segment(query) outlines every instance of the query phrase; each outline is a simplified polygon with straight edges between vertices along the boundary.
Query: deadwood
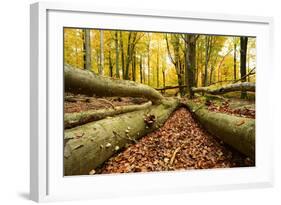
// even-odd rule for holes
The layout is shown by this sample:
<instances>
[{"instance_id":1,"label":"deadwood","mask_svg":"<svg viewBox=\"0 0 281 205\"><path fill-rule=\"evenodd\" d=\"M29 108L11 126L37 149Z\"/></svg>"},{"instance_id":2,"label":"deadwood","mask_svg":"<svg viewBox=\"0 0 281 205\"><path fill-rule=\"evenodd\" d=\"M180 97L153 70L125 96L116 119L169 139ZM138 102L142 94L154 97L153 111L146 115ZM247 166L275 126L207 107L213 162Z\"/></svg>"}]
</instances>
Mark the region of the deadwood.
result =
<instances>
[{"instance_id":1,"label":"deadwood","mask_svg":"<svg viewBox=\"0 0 281 205\"><path fill-rule=\"evenodd\" d=\"M149 102L148 102L140 105L131 105L114 107L114 108L95 110L90 110L82 112L70 113L66 113L64 116L64 128L68 129L77 126L85 124L89 122L100 120L107 117L111 117L116 115L134 111L136 111L148 108L153 103Z\"/></svg>"},{"instance_id":2,"label":"deadwood","mask_svg":"<svg viewBox=\"0 0 281 205\"><path fill-rule=\"evenodd\" d=\"M90 171L97 168L113 155L117 153L120 149L162 126L174 110L178 107L179 103L176 99L171 99L169 100L165 100L159 105L153 105L145 109L140 110L119 115L113 118L100 120L70 129L65 130L64 141L64 175L84 175L89 174Z\"/></svg>"},{"instance_id":3,"label":"deadwood","mask_svg":"<svg viewBox=\"0 0 281 205\"><path fill-rule=\"evenodd\" d=\"M203 104L196 104L190 101L186 103L186 104L189 109L204 128L209 132L220 139L227 144L249 157L255 160L255 120L249 118L239 117L227 114L209 111Z\"/></svg>"},{"instance_id":4,"label":"deadwood","mask_svg":"<svg viewBox=\"0 0 281 205\"><path fill-rule=\"evenodd\" d=\"M232 84L227 85L222 87L213 89L209 87L200 87L196 88L194 87L192 88L193 92L200 92L212 94L216 95L219 94L223 94L228 92L243 91L248 91L255 92L255 83L245 82L244 83Z\"/></svg>"},{"instance_id":5,"label":"deadwood","mask_svg":"<svg viewBox=\"0 0 281 205\"><path fill-rule=\"evenodd\" d=\"M129 97L127 96L134 97L142 97L151 100L153 104L157 104L165 98L157 91L149 86L132 81L115 79L103 76L96 75L90 71L78 69L72 67L68 65L64 65L64 83L65 91L67 92L83 94L91 96L93 95L102 96L110 96Z\"/></svg>"}]
</instances>

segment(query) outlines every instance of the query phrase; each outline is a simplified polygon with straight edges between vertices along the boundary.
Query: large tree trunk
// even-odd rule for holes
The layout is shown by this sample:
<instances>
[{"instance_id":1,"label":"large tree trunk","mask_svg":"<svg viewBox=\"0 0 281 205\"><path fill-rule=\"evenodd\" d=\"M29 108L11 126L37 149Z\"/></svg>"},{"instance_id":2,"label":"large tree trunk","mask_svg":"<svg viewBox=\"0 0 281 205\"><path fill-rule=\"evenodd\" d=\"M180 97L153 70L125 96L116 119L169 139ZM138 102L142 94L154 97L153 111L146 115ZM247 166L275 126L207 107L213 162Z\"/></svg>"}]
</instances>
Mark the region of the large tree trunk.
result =
<instances>
[{"instance_id":1,"label":"large tree trunk","mask_svg":"<svg viewBox=\"0 0 281 205\"><path fill-rule=\"evenodd\" d=\"M101 96L111 96L128 97L126 96L135 97L141 97L146 98L150 100L155 104L159 103L159 102L165 98L158 92L152 88L146 85L135 82L116 79L111 78L102 76L95 75L91 72L79 69L75 69L68 65L64 65L64 86L66 91L73 93L85 94L90 96L94 95Z\"/></svg>"},{"instance_id":2,"label":"large tree trunk","mask_svg":"<svg viewBox=\"0 0 281 205\"><path fill-rule=\"evenodd\" d=\"M155 105L143 110L127 113L111 118L93 122L71 129L65 130L64 141L64 175L79 175L88 174L93 169L95 169L117 152L120 149L162 126L172 112L176 109L179 104L177 100L172 99L170 100L165 100L161 105Z\"/></svg>"},{"instance_id":3,"label":"large tree trunk","mask_svg":"<svg viewBox=\"0 0 281 205\"><path fill-rule=\"evenodd\" d=\"M187 106L206 130L226 143L247 156L255 160L255 120L248 118L238 117L226 114L213 112L209 111L201 105L197 105L191 102L187 102Z\"/></svg>"},{"instance_id":4,"label":"large tree trunk","mask_svg":"<svg viewBox=\"0 0 281 205\"><path fill-rule=\"evenodd\" d=\"M185 34L185 57L185 82L187 86L187 92L190 98L192 98L194 97L194 93L192 91L192 87L196 86L195 85L195 77L196 59L196 40L197 36L193 34Z\"/></svg>"},{"instance_id":5,"label":"large tree trunk","mask_svg":"<svg viewBox=\"0 0 281 205\"><path fill-rule=\"evenodd\" d=\"M228 92L241 91L248 91L255 92L255 83L243 82L245 83L230 84L219 88L213 89L212 89L209 87L204 87L192 88L193 92L200 92L212 94L216 95L217 94L223 94Z\"/></svg>"}]
</instances>

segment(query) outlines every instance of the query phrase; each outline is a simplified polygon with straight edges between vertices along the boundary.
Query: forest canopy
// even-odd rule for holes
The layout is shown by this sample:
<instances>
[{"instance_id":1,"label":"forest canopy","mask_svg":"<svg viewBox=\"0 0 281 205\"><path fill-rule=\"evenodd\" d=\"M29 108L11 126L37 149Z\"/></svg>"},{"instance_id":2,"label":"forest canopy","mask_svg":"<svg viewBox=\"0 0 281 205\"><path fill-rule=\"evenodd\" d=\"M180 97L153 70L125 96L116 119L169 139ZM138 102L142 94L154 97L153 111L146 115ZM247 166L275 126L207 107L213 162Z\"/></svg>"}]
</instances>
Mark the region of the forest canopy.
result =
<instances>
[{"instance_id":1,"label":"forest canopy","mask_svg":"<svg viewBox=\"0 0 281 205\"><path fill-rule=\"evenodd\" d=\"M193 58L193 73L191 73L194 81L192 86L197 87L216 85L223 85L238 80L242 77L240 69L240 37L236 36L229 36L194 34L162 33L106 30L91 29L64 28L64 62L74 67L82 69L87 69L97 74L128 80L136 81L150 86L156 88L163 88L168 86L187 85L188 77L187 61L188 62L186 58ZM256 37L247 37L246 74L251 74L247 76L246 81L251 82L255 82L256 53Z\"/></svg>"}]
</instances>

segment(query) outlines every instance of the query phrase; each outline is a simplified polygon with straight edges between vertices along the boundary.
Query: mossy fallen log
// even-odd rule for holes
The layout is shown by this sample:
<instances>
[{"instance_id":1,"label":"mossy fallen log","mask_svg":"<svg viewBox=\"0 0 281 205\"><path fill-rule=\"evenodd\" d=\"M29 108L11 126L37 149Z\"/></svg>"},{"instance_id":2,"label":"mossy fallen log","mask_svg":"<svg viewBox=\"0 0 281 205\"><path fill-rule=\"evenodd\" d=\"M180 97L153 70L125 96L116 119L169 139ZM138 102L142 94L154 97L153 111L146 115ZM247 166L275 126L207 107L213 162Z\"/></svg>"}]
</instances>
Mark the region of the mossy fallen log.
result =
<instances>
[{"instance_id":1,"label":"mossy fallen log","mask_svg":"<svg viewBox=\"0 0 281 205\"><path fill-rule=\"evenodd\" d=\"M192 102L191 100L186 103L189 109L204 128L209 132L220 139L224 142L252 159L255 159L255 121L254 119L239 117L222 113L219 113L210 111L202 104L199 105Z\"/></svg>"},{"instance_id":2,"label":"mossy fallen log","mask_svg":"<svg viewBox=\"0 0 281 205\"><path fill-rule=\"evenodd\" d=\"M97 168L119 150L149 133L161 127L173 111L177 108L179 104L178 100L172 99L162 101L161 105L154 105L142 110L127 113L108 119L104 119L73 128L65 130L64 137L64 175L87 175L92 170Z\"/></svg>"},{"instance_id":3,"label":"mossy fallen log","mask_svg":"<svg viewBox=\"0 0 281 205\"><path fill-rule=\"evenodd\" d=\"M154 103L152 104L157 104L161 102L164 98L160 93L151 87L143 84L132 81L125 80L121 80L108 77L96 75L92 72L87 70L83 70L74 68L68 65L64 65L64 87L66 92L76 93L81 94L92 96L94 95L99 96L107 96L130 97L140 97L148 99Z\"/></svg>"},{"instance_id":4,"label":"mossy fallen log","mask_svg":"<svg viewBox=\"0 0 281 205\"><path fill-rule=\"evenodd\" d=\"M111 117L116 115L139 110L145 109L152 105L151 101L143 104L139 105L135 105L119 106L112 108L95 110L91 110L80 112L70 113L66 113L64 116L64 128L66 129L73 128L73 127L85 124L89 122L95 121L103 119L107 117Z\"/></svg>"},{"instance_id":5,"label":"mossy fallen log","mask_svg":"<svg viewBox=\"0 0 281 205\"><path fill-rule=\"evenodd\" d=\"M215 95L224 94L228 92L243 91L248 91L255 92L255 83L245 82L241 83L233 84L226 85L218 88L213 89L209 87L199 87L197 88L193 87L192 90L194 93L199 92L207 93Z\"/></svg>"}]
</instances>

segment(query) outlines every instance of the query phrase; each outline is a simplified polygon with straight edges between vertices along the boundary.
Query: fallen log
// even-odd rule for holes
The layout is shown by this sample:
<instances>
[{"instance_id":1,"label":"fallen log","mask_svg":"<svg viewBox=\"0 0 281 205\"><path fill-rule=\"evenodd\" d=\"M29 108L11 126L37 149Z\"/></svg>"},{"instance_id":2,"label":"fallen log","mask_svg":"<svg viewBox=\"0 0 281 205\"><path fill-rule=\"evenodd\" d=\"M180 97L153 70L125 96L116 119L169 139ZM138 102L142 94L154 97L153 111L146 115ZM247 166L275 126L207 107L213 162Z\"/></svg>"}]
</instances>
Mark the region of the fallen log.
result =
<instances>
[{"instance_id":1,"label":"fallen log","mask_svg":"<svg viewBox=\"0 0 281 205\"><path fill-rule=\"evenodd\" d=\"M145 109L152 105L151 101L143 104L139 105L134 105L120 106L112 108L107 109L91 110L86 111L82 112L70 113L65 113L64 116L64 128L66 129L73 128L73 127L85 124L89 122L100 120L107 117L111 117L116 115L139 110Z\"/></svg>"},{"instance_id":2,"label":"fallen log","mask_svg":"<svg viewBox=\"0 0 281 205\"><path fill-rule=\"evenodd\" d=\"M65 92L69 92L79 94L83 94L91 96L93 95L102 96L107 96L130 97L142 97L151 100L155 104L159 104L164 98L159 92L149 86L139 83L131 81L125 80L121 80L103 76L96 75L92 72L87 70L83 70L74 68L68 65L64 65L64 84Z\"/></svg>"},{"instance_id":3,"label":"fallen log","mask_svg":"<svg viewBox=\"0 0 281 205\"><path fill-rule=\"evenodd\" d=\"M100 120L70 129L65 130L64 137L64 175L87 175L91 170L95 169L117 152L124 147L149 133L161 127L173 111L177 108L179 104L178 100L172 99L165 100L159 105L153 105L145 109L124 114L119 115L113 118Z\"/></svg>"},{"instance_id":4,"label":"fallen log","mask_svg":"<svg viewBox=\"0 0 281 205\"><path fill-rule=\"evenodd\" d=\"M189 109L204 128L209 132L220 139L227 144L249 157L255 160L255 121L254 119L239 117L231 115L209 111L203 104L198 105L190 101L189 100L186 104Z\"/></svg>"},{"instance_id":5,"label":"fallen log","mask_svg":"<svg viewBox=\"0 0 281 205\"><path fill-rule=\"evenodd\" d=\"M223 94L228 92L241 91L248 91L255 92L255 83L245 82L241 83L235 84L230 84L219 88L213 89L212 89L209 87L200 87L196 88L194 87L193 86L192 91L196 93L196 92L200 92L212 94L216 95L219 94Z\"/></svg>"},{"instance_id":6,"label":"fallen log","mask_svg":"<svg viewBox=\"0 0 281 205\"><path fill-rule=\"evenodd\" d=\"M178 85L176 86L166 86L162 88L153 88L156 90L160 91L172 89L185 88L189 86L185 85L179 85L181 86Z\"/></svg>"}]
</instances>

